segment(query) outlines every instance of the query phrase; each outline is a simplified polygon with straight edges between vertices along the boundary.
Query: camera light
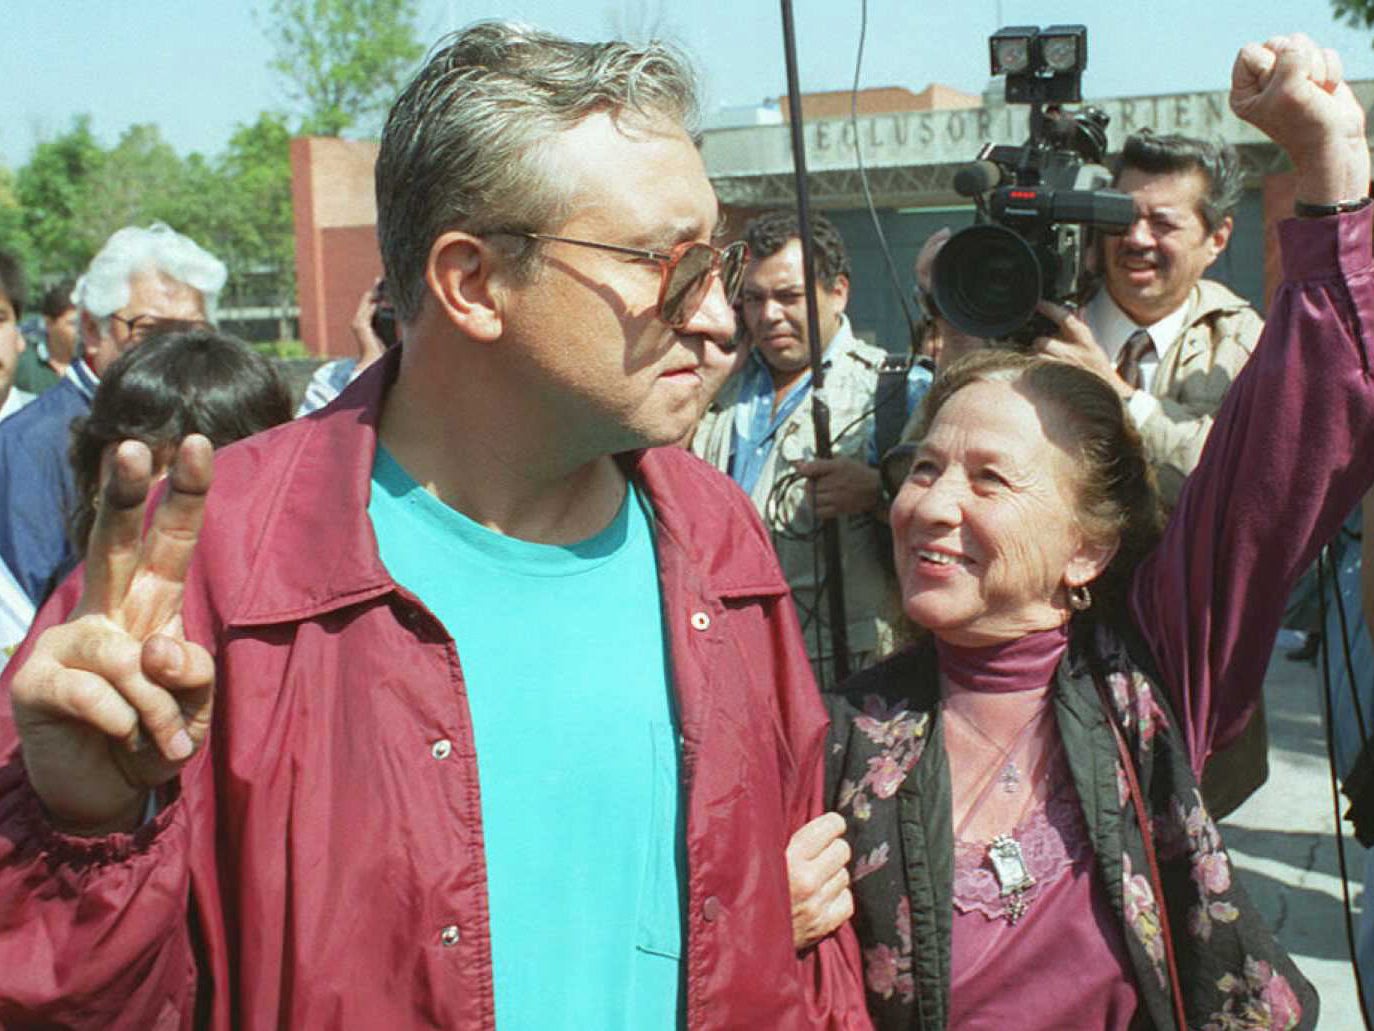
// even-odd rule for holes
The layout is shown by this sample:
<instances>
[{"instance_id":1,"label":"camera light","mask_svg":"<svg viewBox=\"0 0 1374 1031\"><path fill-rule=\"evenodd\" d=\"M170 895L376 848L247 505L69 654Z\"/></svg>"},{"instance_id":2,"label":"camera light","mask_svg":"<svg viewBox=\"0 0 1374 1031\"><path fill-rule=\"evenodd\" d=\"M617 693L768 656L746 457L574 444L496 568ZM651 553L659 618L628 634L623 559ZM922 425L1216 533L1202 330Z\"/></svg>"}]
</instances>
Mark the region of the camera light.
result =
<instances>
[{"instance_id":1,"label":"camera light","mask_svg":"<svg viewBox=\"0 0 1374 1031\"><path fill-rule=\"evenodd\" d=\"M1014 73L1026 70L1029 63L1029 40L1019 39L998 41L996 60L1001 72L1006 73Z\"/></svg>"},{"instance_id":2,"label":"camera light","mask_svg":"<svg viewBox=\"0 0 1374 1031\"><path fill-rule=\"evenodd\" d=\"M1031 71L1032 44L1037 32L1036 27L1005 27L990 37L992 75L1014 75Z\"/></svg>"},{"instance_id":3,"label":"camera light","mask_svg":"<svg viewBox=\"0 0 1374 1031\"><path fill-rule=\"evenodd\" d=\"M1057 74L1080 72L1086 68L1086 30L1083 26L1069 25L1050 26L1039 34L1038 40L1041 58L1045 67L1050 71Z\"/></svg>"}]
</instances>

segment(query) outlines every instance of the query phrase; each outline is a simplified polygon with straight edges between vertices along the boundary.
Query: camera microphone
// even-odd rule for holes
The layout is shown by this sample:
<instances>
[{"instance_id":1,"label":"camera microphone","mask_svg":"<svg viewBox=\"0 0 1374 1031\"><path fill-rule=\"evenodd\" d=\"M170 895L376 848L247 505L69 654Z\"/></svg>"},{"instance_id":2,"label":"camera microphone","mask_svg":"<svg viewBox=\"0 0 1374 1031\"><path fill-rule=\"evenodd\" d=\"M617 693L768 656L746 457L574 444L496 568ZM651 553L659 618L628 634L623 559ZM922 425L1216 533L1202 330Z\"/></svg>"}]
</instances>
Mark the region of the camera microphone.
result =
<instances>
[{"instance_id":1,"label":"camera microphone","mask_svg":"<svg viewBox=\"0 0 1374 1031\"><path fill-rule=\"evenodd\" d=\"M953 188L959 195L970 198L976 198L1000 185L1004 178L1003 170L994 161L982 160L963 165L955 173L953 179Z\"/></svg>"}]
</instances>

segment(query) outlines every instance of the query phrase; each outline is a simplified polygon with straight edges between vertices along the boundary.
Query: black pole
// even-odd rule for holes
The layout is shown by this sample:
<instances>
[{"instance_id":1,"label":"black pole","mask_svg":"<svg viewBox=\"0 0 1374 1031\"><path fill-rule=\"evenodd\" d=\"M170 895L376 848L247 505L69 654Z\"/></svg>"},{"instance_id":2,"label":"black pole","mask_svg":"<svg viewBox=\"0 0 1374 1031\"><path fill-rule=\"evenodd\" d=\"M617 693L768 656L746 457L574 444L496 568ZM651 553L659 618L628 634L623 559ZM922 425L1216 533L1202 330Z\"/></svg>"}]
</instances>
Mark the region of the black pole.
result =
<instances>
[{"instance_id":1,"label":"black pole","mask_svg":"<svg viewBox=\"0 0 1374 1031\"><path fill-rule=\"evenodd\" d=\"M812 384L812 412L817 459L831 458L830 412L824 389L824 373L815 276L814 249L810 226L802 111L791 0L781 0L784 43L788 89L788 102L805 285ZM828 604L832 653L837 684L849 675L849 654L843 583L842 558L838 520L831 518L823 522L821 528L825 569L824 577L817 576L818 586L823 584Z\"/></svg>"}]
</instances>

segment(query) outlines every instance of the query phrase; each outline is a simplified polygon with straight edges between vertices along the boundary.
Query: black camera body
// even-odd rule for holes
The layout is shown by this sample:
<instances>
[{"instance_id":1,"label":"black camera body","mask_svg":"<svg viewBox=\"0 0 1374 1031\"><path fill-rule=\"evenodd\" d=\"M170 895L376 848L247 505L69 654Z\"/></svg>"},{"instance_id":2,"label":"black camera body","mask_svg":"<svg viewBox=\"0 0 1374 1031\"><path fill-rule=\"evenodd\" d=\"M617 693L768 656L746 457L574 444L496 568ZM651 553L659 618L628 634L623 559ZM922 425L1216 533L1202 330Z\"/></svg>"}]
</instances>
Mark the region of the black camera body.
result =
<instances>
[{"instance_id":1,"label":"black camera body","mask_svg":"<svg viewBox=\"0 0 1374 1031\"><path fill-rule=\"evenodd\" d=\"M941 314L965 334L1026 345L1055 328L1034 310L1041 299L1076 305L1089 285L1088 260L1094 232L1122 233L1135 221L1133 198L1110 188L1111 176L1104 164L1108 115L1093 106L1076 112L1061 110L1060 101L1081 101L1081 73L1086 64L1086 30L1081 26L1053 26L1043 30L1027 27L1002 29L991 38L994 74L1005 74L1007 102L1031 104L1029 139L1020 147L985 145L975 162L959 170L954 177L955 191L974 200L979 210L975 224L954 234L936 256L932 272L934 301Z\"/></svg>"}]
</instances>

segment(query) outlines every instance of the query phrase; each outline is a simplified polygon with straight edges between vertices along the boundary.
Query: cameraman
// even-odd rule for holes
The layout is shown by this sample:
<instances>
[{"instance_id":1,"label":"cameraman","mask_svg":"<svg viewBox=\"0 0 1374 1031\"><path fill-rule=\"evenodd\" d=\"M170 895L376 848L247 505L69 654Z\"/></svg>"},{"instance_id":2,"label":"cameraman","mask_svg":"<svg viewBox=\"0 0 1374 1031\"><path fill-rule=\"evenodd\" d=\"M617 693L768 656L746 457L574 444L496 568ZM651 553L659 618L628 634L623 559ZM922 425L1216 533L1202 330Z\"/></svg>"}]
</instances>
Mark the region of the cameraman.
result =
<instances>
[{"instance_id":1,"label":"cameraman","mask_svg":"<svg viewBox=\"0 0 1374 1031\"><path fill-rule=\"evenodd\" d=\"M1103 237L1101 253L1103 285L1076 317L1059 306L1045 305L1043 311L1062 326L1060 336L1036 341L1044 352L1092 370L1117 388L1142 435L1166 507L1173 508L1185 478L1197 464L1215 413L1232 381L1251 354L1262 328L1262 319L1250 305L1220 283L1201 278L1227 246L1233 227L1232 213L1242 194L1242 174L1234 148L1178 135L1157 135L1145 130L1127 137L1112 184L1135 199L1138 216L1124 235Z\"/></svg>"}]
</instances>

